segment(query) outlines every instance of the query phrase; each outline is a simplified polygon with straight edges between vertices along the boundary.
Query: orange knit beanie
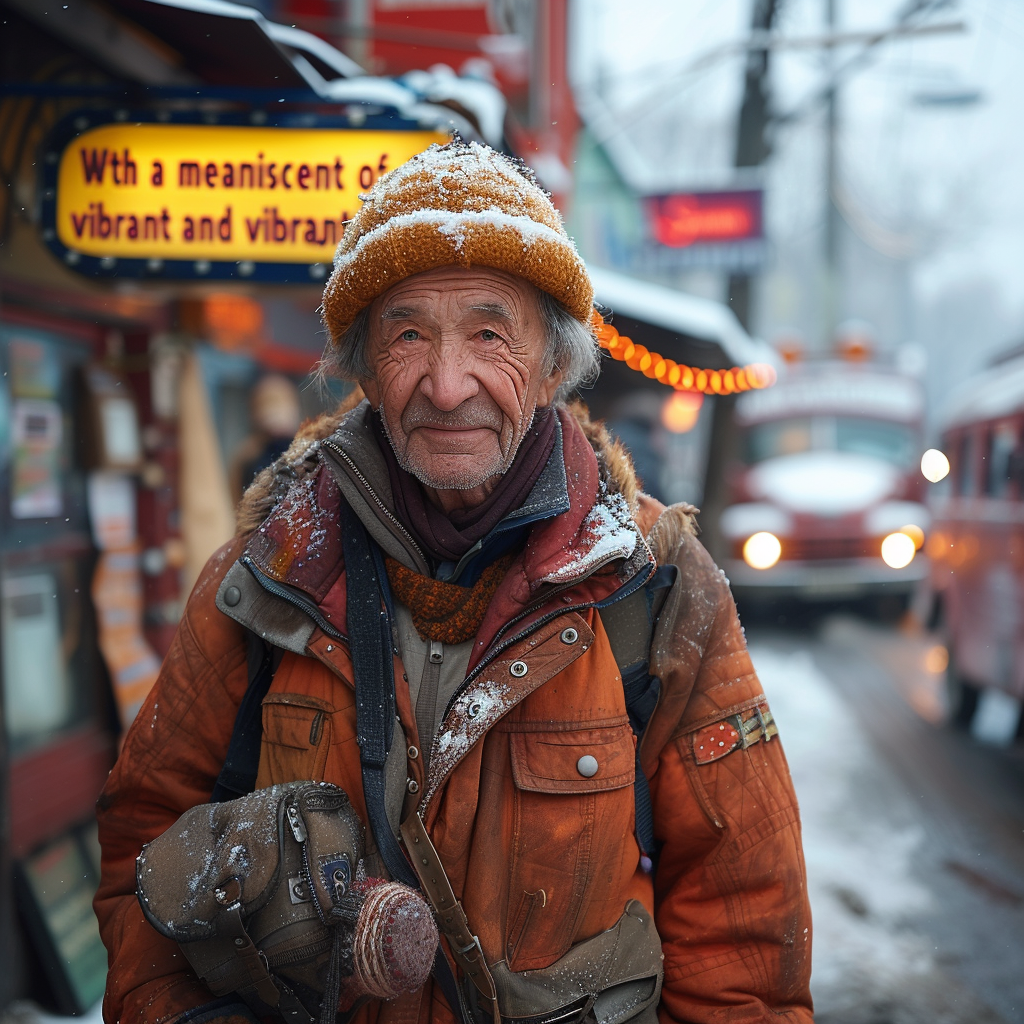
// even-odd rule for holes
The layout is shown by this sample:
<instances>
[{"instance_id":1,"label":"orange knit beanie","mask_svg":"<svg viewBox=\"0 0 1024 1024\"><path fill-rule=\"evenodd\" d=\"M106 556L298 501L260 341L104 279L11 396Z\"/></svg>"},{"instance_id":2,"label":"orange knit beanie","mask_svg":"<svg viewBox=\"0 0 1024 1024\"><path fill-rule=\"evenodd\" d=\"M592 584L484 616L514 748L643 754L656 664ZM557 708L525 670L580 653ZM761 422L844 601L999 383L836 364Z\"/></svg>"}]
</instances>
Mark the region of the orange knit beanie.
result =
<instances>
[{"instance_id":1,"label":"orange knit beanie","mask_svg":"<svg viewBox=\"0 0 1024 1024\"><path fill-rule=\"evenodd\" d=\"M594 292L584 264L548 195L542 190L527 168L484 145L456 140L444 145L435 145L380 178L364 198L363 205L346 228L334 258L334 268L323 295L323 317L336 345L358 313L394 284L415 274L443 266L486 266L521 277L559 300L578 321L589 326Z\"/></svg>"}]
</instances>

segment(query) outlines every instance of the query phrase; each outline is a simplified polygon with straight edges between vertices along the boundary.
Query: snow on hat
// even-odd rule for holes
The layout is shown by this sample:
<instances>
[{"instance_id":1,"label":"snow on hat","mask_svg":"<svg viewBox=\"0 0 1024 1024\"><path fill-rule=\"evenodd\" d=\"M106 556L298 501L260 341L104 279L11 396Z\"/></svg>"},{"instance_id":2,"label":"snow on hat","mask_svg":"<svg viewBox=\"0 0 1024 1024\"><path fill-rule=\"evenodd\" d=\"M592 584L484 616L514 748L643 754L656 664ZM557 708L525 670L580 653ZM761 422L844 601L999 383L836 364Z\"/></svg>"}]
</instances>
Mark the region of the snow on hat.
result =
<instances>
[{"instance_id":1,"label":"snow on hat","mask_svg":"<svg viewBox=\"0 0 1024 1024\"><path fill-rule=\"evenodd\" d=\"M594 293L585 265L564 229L560 214L526 167L484 145L458 140L433 146L381 177L363 198L363 205L346 228L335 255L333 272L324 291L322 316L336 345L359 312L391 286L412 275L444 266L486 266L521 277L559 300L578 321L589 326Z\"/></svg>"}]
</instances>

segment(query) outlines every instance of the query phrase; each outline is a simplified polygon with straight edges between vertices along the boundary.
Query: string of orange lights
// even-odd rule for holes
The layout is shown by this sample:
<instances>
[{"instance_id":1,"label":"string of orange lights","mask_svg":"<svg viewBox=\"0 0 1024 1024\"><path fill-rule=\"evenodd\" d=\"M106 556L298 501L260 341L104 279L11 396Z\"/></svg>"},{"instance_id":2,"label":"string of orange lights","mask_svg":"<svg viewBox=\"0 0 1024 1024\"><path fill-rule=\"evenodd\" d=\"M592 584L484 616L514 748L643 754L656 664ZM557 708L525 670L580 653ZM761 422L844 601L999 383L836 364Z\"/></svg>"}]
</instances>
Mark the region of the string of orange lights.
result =
<instances>
[{"instance_id":1,"label":"string of orange lights","mask_svg":"<svg viewBox=\"0 0 1024 1024\"><path fill-rule=\"evenodd\" d=\"M628 367L679 391L693 391L705 394L724 395L768 387L775 383L777 374L771 364L755 363L727 369L704 369L678 363L646 348L621 335L613 325L605 322L596 309L593 314L593 322L598 343L615 359L624 362Z\"/></svg>"}]
</instances>

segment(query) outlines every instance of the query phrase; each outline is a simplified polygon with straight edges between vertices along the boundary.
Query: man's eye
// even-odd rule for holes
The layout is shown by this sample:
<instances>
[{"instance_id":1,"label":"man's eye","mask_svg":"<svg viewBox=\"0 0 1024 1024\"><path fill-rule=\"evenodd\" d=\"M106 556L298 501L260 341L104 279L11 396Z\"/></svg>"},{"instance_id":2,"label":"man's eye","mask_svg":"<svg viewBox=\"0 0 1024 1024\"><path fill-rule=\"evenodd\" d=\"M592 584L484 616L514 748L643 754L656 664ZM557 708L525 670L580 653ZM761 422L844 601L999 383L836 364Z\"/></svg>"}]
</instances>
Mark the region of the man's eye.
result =
<instances>
[{"instance_id":1,"label":"man's eye","mask_svg":"<svg viewBox=\"0 0 1024 1024\"><path fill-rule=\"evenodd\" d=\"M492 341L498 338L498 336L493 330L486 329L481 332L481 336L482 340L487 341Z\"/></svg>"},{"instance_id":2,"label":"man's eye","mask_svg":"<svg viewBox=\"0 0 1024 1024\"><path fill-rule=\"evenodd\" d=\"M410 329L402 333L401 340L409 342L414 341L420 338L418 331Z\"/></svg>"}]
</instances>

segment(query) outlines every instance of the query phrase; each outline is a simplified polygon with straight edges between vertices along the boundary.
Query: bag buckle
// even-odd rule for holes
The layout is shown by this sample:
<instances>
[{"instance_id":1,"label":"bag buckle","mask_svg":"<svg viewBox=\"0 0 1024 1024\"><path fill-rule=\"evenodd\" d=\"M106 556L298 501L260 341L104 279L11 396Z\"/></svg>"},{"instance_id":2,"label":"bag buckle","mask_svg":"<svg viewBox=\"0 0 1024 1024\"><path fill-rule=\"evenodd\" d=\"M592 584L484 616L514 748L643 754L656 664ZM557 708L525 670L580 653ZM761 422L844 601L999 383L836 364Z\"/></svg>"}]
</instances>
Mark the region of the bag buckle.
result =
<instances>
[{"instance_id":1,"label":"bag buckle","mask_svg":"<svg viewBox=\"0 0 1024 1024\"><path fill-rule=\"evenodd\" d=\"M478 936L472 934L471 940L468 944L462 947L456 947L456 952L470 963L477 962L468 956L469 951L476 949L478 955L478 959L482 962L483 958L483 951Z\"/></svg>"}]
</instances>

